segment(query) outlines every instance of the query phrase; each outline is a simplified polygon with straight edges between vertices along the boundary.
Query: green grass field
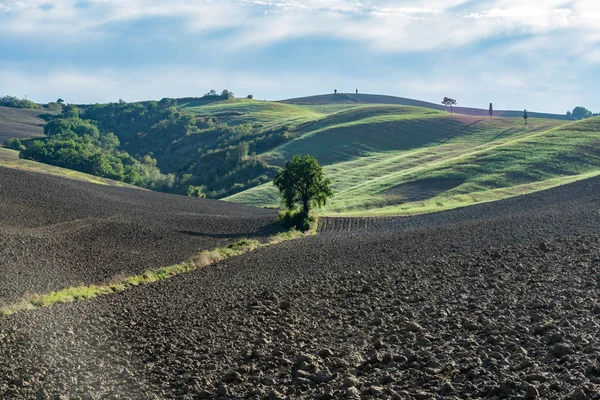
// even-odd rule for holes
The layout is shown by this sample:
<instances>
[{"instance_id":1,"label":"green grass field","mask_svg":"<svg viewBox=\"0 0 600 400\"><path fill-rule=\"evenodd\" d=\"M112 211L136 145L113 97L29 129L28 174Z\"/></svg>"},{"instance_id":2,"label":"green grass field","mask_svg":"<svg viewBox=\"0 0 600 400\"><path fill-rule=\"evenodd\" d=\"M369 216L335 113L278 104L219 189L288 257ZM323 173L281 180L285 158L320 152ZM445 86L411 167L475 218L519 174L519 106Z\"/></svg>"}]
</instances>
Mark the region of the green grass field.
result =
<instances>
[{"instance_id":1,"label":"green grass field","mask_svg":"<svg viewBox=\"0 0 600 400\"><path fill-rule=\"evenodd\" d=\"M430 109L401 106L354 106L300 127L294 132L297 138L261 156L268 163L279 165L294 154L311 154L318 159L331 179L335 196L321 212L324 215L405 215L438 211L515 196L549 188L600 174L600 118L576 122L547 119L530 119L527 125L520 118L489 118L454 115ZM280 205L278 192L270 183L237 194L225 199L261 207L276 207Z\"/></svg>"},{"instance_id":2,"label":"green grass field","mask_svg":"<svg viewBox=\"0 0 600 400\"><path fill-rule=\"evenodd\" d=\"M134 188L144 190L142 188L117 181L87 174L80 172L58 167L29 160L19 159L18 151L16 151L0 147L0 167L4 167L29 171L34 172L43 173L55 176L78 180L97 184L113 186Z\"/></svg>"},{"instance_id":3,"label":"green grass field","mask_svg":"<svg viewBox=\"0 0 600 400\"><path fill-rule=\"evenodd\" d=\"M291 125L295 126L304 123L321 119L327 115L324 109L263 101L246 99L233 99L224 101L208 102L204 102L200 99L196 101L180 104L179 107L182 111L194 113L199 116L211 116L220 121L226 122L230 125L244 124L249 123L267 130L272 129L276 129L287 125Z\"/></svg>"}]
</instances>

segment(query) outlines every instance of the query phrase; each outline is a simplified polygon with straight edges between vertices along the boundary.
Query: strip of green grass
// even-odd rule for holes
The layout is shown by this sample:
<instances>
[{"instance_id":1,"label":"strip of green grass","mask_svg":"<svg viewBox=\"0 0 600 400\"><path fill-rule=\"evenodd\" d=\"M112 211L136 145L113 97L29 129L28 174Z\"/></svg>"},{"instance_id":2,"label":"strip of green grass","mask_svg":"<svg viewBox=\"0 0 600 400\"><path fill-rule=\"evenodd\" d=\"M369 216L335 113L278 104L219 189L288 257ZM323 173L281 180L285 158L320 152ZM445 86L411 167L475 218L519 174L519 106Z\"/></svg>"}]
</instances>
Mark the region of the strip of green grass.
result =
<instances>
[{"instance_id":1,"label":"strip of green grass","mask_svg":"<svg viewBox=\"0 0 600 400\"><path fill-rule=\"evenodd\" d=\"M150 270L138 275L133 276L116 278L107 284L95 285L84 285L65 289L44 294L34 294L26 296L17 302L0 307L0 314L5 316L24 311L47 307L58 304L90 299L100 296L124 291L136 286L145 285L168 279L180 274L204 267L222 260L238 256L261 247L264 247L316 233L314 229L305 234L296 230L280 233L273 236L265 243L261 243L257 240L241 239L225 247L204 251L179 264Z\"/></svg>"}]
</instances>

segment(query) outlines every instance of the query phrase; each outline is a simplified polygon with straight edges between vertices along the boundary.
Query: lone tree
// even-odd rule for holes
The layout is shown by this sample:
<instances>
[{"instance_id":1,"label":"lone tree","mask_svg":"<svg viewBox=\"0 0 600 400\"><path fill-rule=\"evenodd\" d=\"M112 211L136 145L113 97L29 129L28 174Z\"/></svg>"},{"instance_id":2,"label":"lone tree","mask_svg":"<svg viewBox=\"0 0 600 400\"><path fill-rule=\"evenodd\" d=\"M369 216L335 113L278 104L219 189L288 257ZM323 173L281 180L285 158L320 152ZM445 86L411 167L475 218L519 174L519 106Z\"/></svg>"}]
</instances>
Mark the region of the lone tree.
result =
<instances>
[{"instance_id":1,"label":"lone tree","mask_svg":"<svg viewBox=\"0 0 600 400\"><path fill-rule=\"evenodd\" d=\"M572 118L579 120L589 118L593 116L592 112L586 108L581 106L579 106L574 108L571 114Z\"/></svg>"},{"instance_id":2,"label":"lone tree","mask_svg":"<svg viewBox=\"0 0 600 400\"><path fill-rule=\"evenodd\" d=\"M489 106L489 111L490 119L492 119L493 113L493 106L491 102Z\"/></svg>"},{"instance_id":3,"label":"lone tree","mask_svg":"<svg viewBox=\"0 0 600 400\"><path fill-rule=\"evenodd\" d=\"M528 124L528 113L526 109L524 111L523 117L525 120L525 124Z\"/></svg>"},{"instance_id":4,"label":"lone tree","mask_svg":"<svg viewBox=\"0 0 600 400\"><path fill-rule=\"evenodd\" d=\"M453 112L453 106L457 104L457 102L456 100L449 97L444 97L443 101L442 99L442 104L446 106L450 106L451 112L452 114Z\"/></svg>"},{"instance_id":5,"label":"lone tree","mask_svg":"<svg viewBox=\"0 0 600 400\"><path fill-rule=\"evenodd\" d=\"M337 94L337 89L334 89L334 94Z\"/></svg>"},{"instance_id":6,"label":"lone tree","mask_svg":"<svg viewBox=\"0 0 600 400\"><path fill-rule=\"evenodd\" d=\"M282 194L287 208L291 210L295 208L296 204L302 204L302 212L307 217L312 206L316 206L320 207L326 204L328 198L332 197L333 193L330 187L331 180L325 177L322 169L317 160L313 157L309 155L302 156L296 155L290 160L286 162L284 169L278 172L274 179L274 184Z\"/></svg>"}]
</instances>

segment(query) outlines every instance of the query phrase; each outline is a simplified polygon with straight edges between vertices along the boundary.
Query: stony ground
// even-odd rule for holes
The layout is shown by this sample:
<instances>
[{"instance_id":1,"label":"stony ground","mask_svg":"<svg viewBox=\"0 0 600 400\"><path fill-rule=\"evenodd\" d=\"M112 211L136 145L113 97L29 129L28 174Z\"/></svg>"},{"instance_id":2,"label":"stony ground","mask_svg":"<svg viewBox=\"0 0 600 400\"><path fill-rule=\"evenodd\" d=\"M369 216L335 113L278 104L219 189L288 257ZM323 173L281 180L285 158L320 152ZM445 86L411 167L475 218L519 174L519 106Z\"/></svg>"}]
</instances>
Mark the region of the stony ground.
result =
<instances>
[{"instance_id":1,"label":"stony ground","mask_svg":"<svg viewBox=\"0 0 600 400\"><path fill-rule=\"evenodd\" d=\"M600 399L600 180L595 179L511 200L422 217L367 220L324 219L320 235L261 249L170 280L97 299L18 314L0 320L0 398L146 398L250 398L254 399L339 398L458 399L467 398Z\"/></svg>"},{"instance_id":2,"label":"stony ground","mask_svg":"<svg viewBox=\"0 0 600 400\"><path fill-rule=\"evenodd\" d=\"M0 167L0 270L2 274L0 281L0 302L8 302L29 293L39 293L85 283L100 283L117 277L138 274L150 268L166 266L180 262L201 250L212 249L243 237L262 238L278 229L275 212L218 202L163 194L140 190L110 187Z\"/></svg>"}]
</instances>

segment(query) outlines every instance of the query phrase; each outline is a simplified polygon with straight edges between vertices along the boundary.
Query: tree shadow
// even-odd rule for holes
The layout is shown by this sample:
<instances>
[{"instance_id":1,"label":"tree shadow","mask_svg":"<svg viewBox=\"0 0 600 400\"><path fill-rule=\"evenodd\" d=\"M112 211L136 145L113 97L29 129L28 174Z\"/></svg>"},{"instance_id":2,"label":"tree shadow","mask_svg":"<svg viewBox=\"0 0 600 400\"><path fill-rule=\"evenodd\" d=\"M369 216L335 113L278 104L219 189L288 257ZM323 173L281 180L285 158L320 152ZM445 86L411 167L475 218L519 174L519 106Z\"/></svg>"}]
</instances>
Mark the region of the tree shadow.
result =
<instances>
[{"instance_id":1,"label":"tree shadow","mask_svg":"<svg viewBox=\"0 0 600 400\"><path fill-rule=\"evenodd\" d=\"M270 236L284 231L283 227L281 226L280 222L277 221L261 227L258 229L248 232L215 233L208 233L195 231L185 230L180 230L179 233L190 236L197 237L204 237L221 238L225 239L230 238L230 239L241 238L258 238Z\"/></svg>"}]
</instances>

